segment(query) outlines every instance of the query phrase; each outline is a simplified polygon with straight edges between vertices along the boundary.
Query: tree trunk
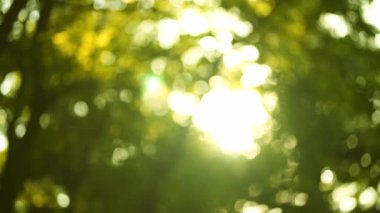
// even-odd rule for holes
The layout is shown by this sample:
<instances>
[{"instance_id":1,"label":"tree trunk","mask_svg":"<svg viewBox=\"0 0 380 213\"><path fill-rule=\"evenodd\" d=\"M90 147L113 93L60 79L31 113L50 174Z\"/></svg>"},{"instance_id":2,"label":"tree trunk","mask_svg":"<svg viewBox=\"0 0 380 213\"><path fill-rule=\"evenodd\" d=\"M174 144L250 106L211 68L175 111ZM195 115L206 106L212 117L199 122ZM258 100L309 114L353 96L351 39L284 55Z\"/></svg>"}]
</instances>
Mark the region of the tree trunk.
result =
<instances>
[{"instance_id":1,"label":"tree trunk","mask_svg":"<svg viewBox=\"0 0 380 213\"><path fill-rule=\"evenodd\" d=\"M39 118L46 108L48 104L45 100L46 98L44 94L46 94L42 85L45 77L40 48L39 36L46 30L50 16L51 11L53 7L53 1L47 1L42 7L41 14L41 18L37 26L37 30L33 39L30 40L31 44L30 48L25 50L22 55L28 56L24 60L20 61L21 70L23 75L23 85L19 92L21 97L16 97L15 104L20 108L24 106L29 106L31 114L29 122L27 124L26 133L20 140L16 137L14 130L18 113L15 113L15 117L8 127L7 136L8 136L9 146L7 157L0 182L0 212L8 213L13 212L14 204L18 194L22 191L24 182L29 176L33 150L36 148L36 136L39 130ZM4 21L0 28L0 44L8 42L4 36L8 35L12 28L13 23L21 9L25 7L27 0L15 0L11 7L9 12L5 16Z\"/></svg>"}]
</instances>

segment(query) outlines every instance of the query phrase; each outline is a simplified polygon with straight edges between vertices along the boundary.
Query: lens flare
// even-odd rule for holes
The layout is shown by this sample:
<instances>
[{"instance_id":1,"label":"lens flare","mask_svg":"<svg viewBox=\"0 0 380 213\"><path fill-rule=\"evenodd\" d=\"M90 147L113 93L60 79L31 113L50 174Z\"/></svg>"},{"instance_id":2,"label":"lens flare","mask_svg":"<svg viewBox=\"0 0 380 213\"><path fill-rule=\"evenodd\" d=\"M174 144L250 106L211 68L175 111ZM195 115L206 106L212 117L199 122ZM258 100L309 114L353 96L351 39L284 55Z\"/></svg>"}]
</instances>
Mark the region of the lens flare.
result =
<instances>
[{"instance_id":1,"label":"lens flare","mask_svg":"<svg viewBox=\"0 0 380 213\"><path fill-rule=\"evenodd\" d=\"M217 145L226 153L238 153L243 154L249 158L254 158L260 151L260 146L253 140L261 135L258 130L267 124L270 119L270 116L264 107L259 93L251 90L232 90L225 88L220 88L207 93L202 99L193 117L193 122L196 127L208 134Z\"/></svg>"}]
</instances>

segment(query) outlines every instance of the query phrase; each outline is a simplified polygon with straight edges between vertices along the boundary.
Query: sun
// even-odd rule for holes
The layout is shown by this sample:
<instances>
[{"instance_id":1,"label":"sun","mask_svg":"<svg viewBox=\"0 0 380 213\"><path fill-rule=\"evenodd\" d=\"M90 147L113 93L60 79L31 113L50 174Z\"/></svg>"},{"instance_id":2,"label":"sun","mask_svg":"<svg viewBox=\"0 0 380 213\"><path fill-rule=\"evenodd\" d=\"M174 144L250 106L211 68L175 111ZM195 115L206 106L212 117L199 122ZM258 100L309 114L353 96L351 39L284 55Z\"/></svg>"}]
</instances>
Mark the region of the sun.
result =
<instances>
[{"instance_id":1,"label":"sun","mask_svg":"<svg viewBox=\"0 0 380 213\"><path fill-rule=\"evenodd\" d=\"M196 127L204 132L211 137L213 142L217 144L221 149L223 151L227 153L237 153L245 155L248 158L254 158L260 151L260 146L255 142L255 138L261 137L263 127L267 125L271 118L262 101L262 97L257 91L246 89L233 90L228 88L219 88L214 90L213 90L203 96L193 116L193 123Z\"/></svg>"}]
</instances>

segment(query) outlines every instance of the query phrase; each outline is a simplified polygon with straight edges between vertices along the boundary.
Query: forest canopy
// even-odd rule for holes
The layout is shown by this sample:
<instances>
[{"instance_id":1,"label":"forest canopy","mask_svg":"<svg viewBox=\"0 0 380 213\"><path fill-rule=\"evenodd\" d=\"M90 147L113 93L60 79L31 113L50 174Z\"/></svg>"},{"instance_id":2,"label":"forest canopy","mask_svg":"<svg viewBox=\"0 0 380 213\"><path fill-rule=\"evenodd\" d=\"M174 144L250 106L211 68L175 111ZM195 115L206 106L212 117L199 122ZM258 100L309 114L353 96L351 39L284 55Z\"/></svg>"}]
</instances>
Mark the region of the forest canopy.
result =
<instances>
[{"instance_id":1,"label":"forest canopy","mask_svg":"<svg viewBox=\"0 0 380 213\"><path fill-rule=\"evenodd\" d=\"M380 210L380 44L380 0L314 1L246 0L0 0L0 212L30 213L49 212L95 213L114 212L158 213L189 212L221 213L376 212Z\"/></svg>"}]
</instances>

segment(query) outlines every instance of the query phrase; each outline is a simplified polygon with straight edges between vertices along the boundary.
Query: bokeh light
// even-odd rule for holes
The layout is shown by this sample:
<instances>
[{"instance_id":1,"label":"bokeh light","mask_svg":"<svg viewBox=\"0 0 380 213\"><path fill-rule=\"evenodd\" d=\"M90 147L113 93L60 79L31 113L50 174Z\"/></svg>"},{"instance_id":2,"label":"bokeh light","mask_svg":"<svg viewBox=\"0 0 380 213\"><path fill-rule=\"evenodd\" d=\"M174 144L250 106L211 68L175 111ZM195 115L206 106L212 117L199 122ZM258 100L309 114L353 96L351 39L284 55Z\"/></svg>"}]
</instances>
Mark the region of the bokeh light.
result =
<instances>
[{"instance_id":1,"label":"bokeh light","mask_svg":"<svg viewBox=\"0 0 380 213\"><path fill-rule=\"evenodd\" d=\"M335 175L333 171L329 169L326 169L322 171L320 179L322 184L331 185L335 182Z\"/></svg>"},{"instance_id":2,"label":"bokeh light","mask_svg":"<svg viewBox=\"0 0 380 213\"><path fill-rule=\"evenodd\" d=\"M6 136L2 133L0 131L0 153L6 151L8 147L8 140Z\"/></svg>"},{"instance_id":3,"label":"bokeh light","mask_svg":"<svg viewBox=\"0 0 380 213\"><path fill-rule=\"evenodd\" d=\"M374 206L376 203L378 199L378 195L376 190L372 187L368 187L360 193L359 198L359 202L360 206L364 209L368 209Z\"/></svg>"},{"instance_id":4,"label":"bokeh light","mask_svg":"<svg viewBox=\"0 0 380 213\"><path fill-rule=\"evenodd\" d=\"M338 38L342 38L348 35L351 31L350 27L348 23L343 16L331 13L325 13L327 14L322 14L320 17L320 23L321 27L325 29L334 37Z\"/></svg>"},{"instance_id":5,"label":"bokeh light","mask_svg":"<svg viewBox=\"0 0 380 213\"><path fill-rule=\"evenodd\" d=\"M70 200L69 196L65 193L62 192L58 194L56 198L57 202L58 205L63 208L67 208L70 204Z\"/></svg>"},{"instance_id":6,"label":"bokeh light","mask_svg":"<svg viewBox=\"0 0 380 213\"><path fill-rule=\"evenodd\" d=\"M380 1L378 0L374 0L372 1L364 1L364 3L362 6L363 15L363 19L368 23L372 25L378 29L376 30L380 30L380 22L379 24L380 16L380 12L379 14L380 6Z\"/></svg>"},{"instance_id":7,"label":"bokeh light","mask_svg":"<svg viewBox=\"0 0 380 213\"><path fill-rule=\"evenodd\" d=\"M11 96L20 88L21 84L21 73L18 71L15 71L7 73L3 81L0 86L0 91L2 95L7 96Z\"/></svg>"},{"instance_id":8,"label":"bokeh light","mask_svg":"<svg viewBox=\"0 0 380 213\"><path fill-rule=\"evenodd\" d=\"M76 116L80 117L84 117L87 116L89 109L89 108L86 102L82 101L78 101L74 104L73 109L73 110Z\"/></svg>"}]
</instances>

